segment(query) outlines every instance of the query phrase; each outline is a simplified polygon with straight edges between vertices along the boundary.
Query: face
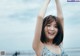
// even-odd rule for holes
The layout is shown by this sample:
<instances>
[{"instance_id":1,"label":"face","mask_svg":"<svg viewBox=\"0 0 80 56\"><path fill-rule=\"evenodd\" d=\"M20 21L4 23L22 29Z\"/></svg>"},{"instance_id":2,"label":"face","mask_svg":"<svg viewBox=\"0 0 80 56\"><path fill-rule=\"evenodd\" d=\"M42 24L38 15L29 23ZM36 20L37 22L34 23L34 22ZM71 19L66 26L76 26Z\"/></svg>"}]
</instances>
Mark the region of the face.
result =
<instances>
[{"instance_id":1,"label":"face","mask_svg":"<svg viewBox=\"0 0 80 56\"><path fill-rule=\"evenodd\" d=\"M57 24L56 24L55 20L49 24L46 25L44 29L46 37L51 40L54 39L58 32Z\"/></svg>"}]
</instances>

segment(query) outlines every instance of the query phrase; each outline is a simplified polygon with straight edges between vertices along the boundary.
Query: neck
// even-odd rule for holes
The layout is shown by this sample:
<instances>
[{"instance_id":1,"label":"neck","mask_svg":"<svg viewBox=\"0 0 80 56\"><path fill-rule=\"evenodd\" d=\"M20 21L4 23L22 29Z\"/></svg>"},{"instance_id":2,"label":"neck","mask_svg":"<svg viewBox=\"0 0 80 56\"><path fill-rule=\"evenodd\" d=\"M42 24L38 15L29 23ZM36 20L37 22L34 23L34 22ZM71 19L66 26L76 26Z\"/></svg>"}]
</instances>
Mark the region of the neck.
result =
<instances>
[{"instance_id":1,"label":"neck","mask_svg":"<svg viewBox=\"0 0 80 56\"><path fill-rule=\"evenodd\" d=\"M54 44L53 45L53 40L47 40L49 41L45 44L52 46L58 46Z\"/></svg>"},{"instance_id":2,"label":"neck","mask_svg":"<svg viewBox=\"0 0 80 56\"><path fill-rule=\"evenodd\" d=\"M47 44L50 45L54 44L53 43L53 41L52 40L48 40Z\"/></svg>"}]
</instances>

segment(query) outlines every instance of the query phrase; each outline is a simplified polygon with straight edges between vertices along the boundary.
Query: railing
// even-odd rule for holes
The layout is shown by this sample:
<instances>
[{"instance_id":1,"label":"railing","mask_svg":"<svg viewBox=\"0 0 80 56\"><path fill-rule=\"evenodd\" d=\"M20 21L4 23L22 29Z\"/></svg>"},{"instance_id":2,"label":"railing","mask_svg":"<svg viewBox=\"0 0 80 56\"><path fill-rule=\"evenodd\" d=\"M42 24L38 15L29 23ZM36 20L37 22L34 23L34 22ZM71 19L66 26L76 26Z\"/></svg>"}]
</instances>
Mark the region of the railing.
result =
<instances>
[{"instance_id":1,"label":"railing","mask_svg":"<svg viewBox=\"0 0 80 56\"><path fill-rule=\"evenodd\" d=\"M0 51L0 56L35 56L35 52L33 51L22 51L10 52ZM66 48L65 50L68 55L69 56L80 56L80 48Z\"/></svg>"}]
</instances>

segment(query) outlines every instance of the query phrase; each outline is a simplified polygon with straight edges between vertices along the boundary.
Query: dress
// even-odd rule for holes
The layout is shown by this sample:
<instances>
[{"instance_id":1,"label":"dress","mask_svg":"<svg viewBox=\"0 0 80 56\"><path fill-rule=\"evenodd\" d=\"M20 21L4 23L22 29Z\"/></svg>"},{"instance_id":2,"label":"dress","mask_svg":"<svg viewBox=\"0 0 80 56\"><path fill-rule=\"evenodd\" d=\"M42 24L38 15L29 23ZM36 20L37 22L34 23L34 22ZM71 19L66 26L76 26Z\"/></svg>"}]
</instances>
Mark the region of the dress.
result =
<instances>
[{"instance_id":1,"label":"dress","mask_svg":"<svg viewBox=\"0 0 80 56\"><path fill-rule=\"evenodd\" d=\"M42 48L41 56L68 56L68 54L66 54L66 51L65 53L63 49L60 45L61 50L61 54L57 54L53 53L44 45L43 50Z\"/></svg>"}]
</instances>

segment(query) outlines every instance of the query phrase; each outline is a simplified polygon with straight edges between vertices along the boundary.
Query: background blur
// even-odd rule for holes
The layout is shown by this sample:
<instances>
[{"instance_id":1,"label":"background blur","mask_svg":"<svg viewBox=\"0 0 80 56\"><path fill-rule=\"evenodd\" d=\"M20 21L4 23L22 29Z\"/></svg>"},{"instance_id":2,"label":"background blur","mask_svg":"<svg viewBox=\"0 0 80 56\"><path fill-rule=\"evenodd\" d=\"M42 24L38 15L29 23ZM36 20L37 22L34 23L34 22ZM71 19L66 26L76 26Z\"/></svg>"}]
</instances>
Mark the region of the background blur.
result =
<instances>
[{"instance_id":1,"label":"background blur","mask_svg":"<svg viewBox=\"0 0 80 56\"><path fill-rule=\"evenodd\" d=\"M33 51L32 47L32 43L34 35L35 28L37 16L41 7L43 3L43 0L0 0L0 51L12 52L19 51ZM67 2L67 0L60 0L62 7L64 19L64 40L63 45L65 49L76 49L80 50L80 2ZM45 16L52 14L52 15L56 15L56 8L54 0L51 0L51 2L48 7L47 12Z\"/></svg>"}]
</instances>

